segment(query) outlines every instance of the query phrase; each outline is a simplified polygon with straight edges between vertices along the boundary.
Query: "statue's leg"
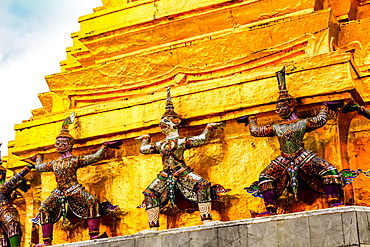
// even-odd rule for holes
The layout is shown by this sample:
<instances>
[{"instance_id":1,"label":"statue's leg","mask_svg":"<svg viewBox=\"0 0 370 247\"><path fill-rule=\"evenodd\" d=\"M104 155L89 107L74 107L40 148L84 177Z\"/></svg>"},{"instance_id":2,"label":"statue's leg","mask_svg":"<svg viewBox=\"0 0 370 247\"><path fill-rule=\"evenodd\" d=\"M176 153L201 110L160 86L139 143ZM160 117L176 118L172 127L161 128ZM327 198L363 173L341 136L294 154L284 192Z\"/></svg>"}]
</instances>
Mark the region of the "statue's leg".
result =
<instances>
[{"instance_id":1,"label":"statue's leg","mask_svg":"<svg viewBox=\"0 0 370 247\"><path fill-rule=\"evenodd\" d=\"M201 219L204 225L212 221L211 210L211 202L206 202L204 203L198 203L198 206L200 214Z\"/></svg>"},{"instance_id":2,"label":"statue's leg","mask_svg":"<svg viewBox=\"0 0 370 247\"><path fill-rule=\"evenodd\" d=\"M145 211L147 211L149 226L151 229L152 230L157 231L159 227L159 217L160 207L158 206L156 207L150 208Z\"/></svg>"},{"instance_id":3,"label":"statue's leg","mask_svg":"<svg viewBox=\"0 0 370 247\"><path fill-rule=\"evenodd\" d=\"M11 247L20 247L21 237L22 236L17 235L19 236L14 236L9 238L10 243Z\"/></svg>"},{"instance_id":4,"label":"statue's leg","mask_svg":"<svg viewBox=\"0 0 370 247\"><path fill-rule=\"evenodd\" d=\"M4 209L3 207L3 212L1 216L1 223L2 227L8 238L12 247L20 247L21 238L22 234L21 227L19 221L19 215L17 210L12 206L6 205Z\"/></svg>"},{"instance_id":5,"label":"statue's leg","mask_svg":"<svg viewBox=\"0 0 370 247\"><path fill-rule=\"evenodd\" d=\"M8 238L4 232L4 229L0 227L0 246L7 246L8 244ZM1 224L3 224L2 222Z\"/></svg>"},{"instance_id":6,"label":"statue's leg","mask_svg":"<svg viewBox=\"0 0 370 247\"><path fill-rule=\"evenodd\" d=\"M17 221L13 221L18 218L18 212L16 216L11 213L6 216L13 218L13 219L14 220L9 223L5 223L4 227L5 226L10 243L11 247L20 247L21 237L22 233L21 232L20 223Z\"/></svg>"},{"instance_id":7,"label":"statue's leg","mask_svg":"<svg viewBox=\"0 0 370 247\"><path fill-rule=\"evenodd\" d=\"M340 176L337 170L336 169L332 169L328 171L326 171L323 175L323 179L325 194L326 194L329 207L333 207L345 205L341 203L342 201L342 185Z\"/></svg>"},{"instance_id":8,"label":"statue's leg","mask_svg":"<svg viewBox=\"0 0 370 247\"><path fill-rule=\"evenodd\" d=\"M91 240L100 238L99 237L99 234L100 218L90 218L92 219L87 219L87 221L89 232L90 238Z\"/></svg>"},{"instance_id":9,"label":"statue's leg","mask_svg":"<svg viewBox=\"0 0 370 247\"><path fill-rule=\"evenodd\" d=\"M272 190L267 190L261 193L264 200L265 206L267 211L268 211L273 214L276 214L277 208L275 196L275 194L274 190L270 189Z\"/></svg>"},{"instance_id":10,"label":"statue's leg","mask_svg":"<svg viewBox=\"0 0 370 247\"><path fill-rule=\"evenodd\" d=\"M341 202L340 196L341 188L342 190L341 185L335 184L326 184L328 185L324 185L325 193L326 194L329 206L329 207L333 207L339 205L340 201Z\"/></svg>"},{"instance_id":11,"label":"statue's leg","mask_svg":"<svg viewBox=\"0 0 370 247\"><path fill-rule=\"evenodd\" d=\"M146 188L146 189L143 193L145 196L146 212L147 210L148 220L149 226L152 231L157 231L159 227L159 219L160 207L162 203L166 201L166 198L161 198L162 193L167 189L166 181L161 179L157 178Z\"/></svg>"},{"instance_id":12,"label":"statue's leg","mask_svg":"<svg viewBox=\"0 0 370 247\"><path fill-rule=\"evenodd\" d=\"M42 232L43 242L45 243L36 245L37 246L48 246L52 244L53 236L53 224L58 220L61 213L61 205L57 197L52 193L41 205L39 211L40 218L39 222L42 226Z\"/></svg>"},{"instance_id":13,"label":"statue's leg","mask_svg":"<svg viewBox=\"0 0 370 247\"><path fill-rule=\"evenodd\" d=\"M316 156L308 163L302 166L302 170L307 174L313 176L320 177L322 180L322 186L323 184L325 195L326 193L328 203L330 207L334 206L338 206L342 201L341 197L342 193L342 180L337 170L333 165L326 161Z\"/></svg>"},{"instance_id":14,"label":"statue's leg","mask_svg":"<svg viewBox=\"0 0 370 247\"><path fill-rule=\"evenodd\" d=\"M204 224L210 223L212 221L211 210L211 204L212 200L211 193L211 188L210 185L212 184L197 174L193 172L189 172L184 176L178 177L177 185L181 192L183 196L189 200L197 202L200 214L201 219Z\"/></svg>"},{"instance_id":15,"label":"statue's leg","mask_svg":"<svg viewBox=\"0 0 370 247\"><path fill-rule=\"evenodd\" d=\"M277 187L284 187L285 181L284 177L286 176L286 172L284 168L272 162L272 163L263 170L260 175L259 180L260 193L263 197L265 206L267 211L272 214L276 214L277 208L276 198L281 195L277 195L276 190L277 189L275 185L280 185Z\"/></svg>"},{"instance_id":16,"label":"statue's leg","mask_svg":"<svg viewBox=\"0 0 370 247\"><path fill-rule=\"evenodd\" d=\"M210 223L212 220L211 209L211 199L212 201L211 193L211 189L210 187L211 183L202 178L198 175L194 173L189 173L187 178L194 181L197 181L197 186L196 184L195 189L197 196L197 201L201 219L204 225L205 224Z\"/></svg>"},{"instance_id":17,"label":"statue's leg","mask_svg":"<svg viewBox=\"0 0 370 247\"><path fill-rule=\"evenodd\" d=\"M100 200L94 196L89 192L85 189L80 189L79 191L68 197L69 207L71 211L70 216L74 216L78 214L73 212L79 212L80 215L87 218L87 221L90 239L96 239L101 238L108 237L106 233L99 235L100 220L101 216L100 211ZM72 217L71 219L76 218Z\"/></svg>"},{"instance_id":18,"label":"statue's leg","mask_svg":"<svg viewBox=\"0 0 370 247\"><path fill-rule=\"evenodd\" d=\"M42 225L42 232L43 242L45 243L40 244L35 245L37 246L48 246L52 245L53 229L53 223L47 223Z\"/></svg>"}]
</instances>

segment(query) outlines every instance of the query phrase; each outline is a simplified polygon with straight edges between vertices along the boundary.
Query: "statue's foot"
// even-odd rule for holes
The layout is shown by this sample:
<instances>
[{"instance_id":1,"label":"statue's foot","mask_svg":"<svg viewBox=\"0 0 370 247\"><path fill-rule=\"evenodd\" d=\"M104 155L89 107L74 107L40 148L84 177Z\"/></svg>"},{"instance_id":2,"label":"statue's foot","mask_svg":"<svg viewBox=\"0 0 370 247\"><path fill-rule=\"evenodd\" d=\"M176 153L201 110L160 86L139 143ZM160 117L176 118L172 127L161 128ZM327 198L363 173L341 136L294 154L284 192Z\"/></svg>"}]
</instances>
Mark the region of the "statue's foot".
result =
<instances>
[{"instance_id":1,"label":"statue's foot","mask_svg":"<svg viewBox=\"0 0 370 247\"><path fill-rule=\"evenodd\" d=\"M108 238L108 236L106 232L104 232L104 233L100 235L96 235L90 236L90 240L99 239L104 238Z\"/></svg>"},{"instance_id":2,"label":"statue's foot","mask_svg":"<svg viewBox=\"0 0 370 247\"><path fill-rule=\"evenodd\" d=\"M272 216L277 214L269 211L268 211L260 213L256 212L252 210L250 210L252 217L252 218L261 217Z\"/></svg>"},{"instance_id":3,"label":"statue's foot","mask_svg":"<svg viewBox=\"0 0 370 247\"><path fill-rule=\"evenodd\" d=\"M51 242L44 242L46 243L42 243L40 244L34 245L35 247L40 246L51 246L52 245Z\"/></svg>"},{"instance_id":4,"label":"statue's foot","mask_svg":"<svg viewBox=\"0 0 370 247\"><path fill-rule=\"evenodd\" d=\"M343 203L332 203L332 205L331 203L329 207L332 208L338 207L342 207L347 206Z\"/></svg>"},{"instance_id":5,"label":"statue's foot","mask_svg":"<svg viewBox=\"0 0 370 247\"><path fill-rule=\"evenodd\" d=\"M150 227L152 228L148 229L138 232L137 234L146 234L155 233L159 231L159 228L157 227Z\"/></svg>"},{"instance_id":6,"label":"statue's foot","mask_svg":"<svg viewBox=\"0 0 370 247\"><path fill-rule=\"evenodd\" d=\"M222 221L216 221L208 220L204 220L203 223L203 225L214 225L222 223Z\"/></svg>"}]
</instances>

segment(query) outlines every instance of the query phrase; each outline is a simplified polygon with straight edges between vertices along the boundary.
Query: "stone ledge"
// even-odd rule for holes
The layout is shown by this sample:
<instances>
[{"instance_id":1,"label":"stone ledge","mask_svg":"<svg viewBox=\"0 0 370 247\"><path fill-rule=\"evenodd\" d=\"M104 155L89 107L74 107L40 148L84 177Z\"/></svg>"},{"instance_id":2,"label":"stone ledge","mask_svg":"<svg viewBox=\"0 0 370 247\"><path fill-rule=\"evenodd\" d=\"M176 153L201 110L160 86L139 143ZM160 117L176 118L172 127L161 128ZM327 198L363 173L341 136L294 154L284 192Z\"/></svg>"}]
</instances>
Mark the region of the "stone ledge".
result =
<instances>
[{"instance_id":1,"label":"stone ledge","mask_svg":"<svg viewBox=\"0 0 370 247\"><path fill-rule=\"evenodd\" d=\"M366 246L370 245L370 207L350 206L345 207L316 210L274 216L215 223L215 225L187 227L160 231L156 233L144 234L137 234L83 242L63 244L54 246L79 247L89 246L96 247L116 247L120 246L143 247L164 247L189 246L193 247L204 246L266 246L270 247L301 246L318 246L322 247L345 246Z\"/></svg>"}]
</instances>

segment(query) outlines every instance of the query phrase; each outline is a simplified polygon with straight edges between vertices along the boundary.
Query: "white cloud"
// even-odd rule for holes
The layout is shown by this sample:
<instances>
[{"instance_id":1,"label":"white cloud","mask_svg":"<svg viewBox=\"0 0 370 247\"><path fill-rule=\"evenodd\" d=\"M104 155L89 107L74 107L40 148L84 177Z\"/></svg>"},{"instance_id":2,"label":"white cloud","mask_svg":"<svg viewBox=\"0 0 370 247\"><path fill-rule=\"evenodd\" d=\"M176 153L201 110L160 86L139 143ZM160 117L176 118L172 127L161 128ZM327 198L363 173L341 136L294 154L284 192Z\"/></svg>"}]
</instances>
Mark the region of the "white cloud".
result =
<instances>
[{"instance_id":1,"label":"white cloud","mask_svg":"<svg viewBox=\"0 0 370 247\"><path fill-rule=\"evenodd\" d=\"M0 16L0 99L1 108L0 112L2 116L0 123L0 142L3 143L2 151L3 155L7 155L7 143L15 138L14 125L31 118L31 110L42 107L37 95L44 92L49 91L47 84L44 78L45 76L60 72L59 62L66 59L66 48L72 45L72 40L70 34L79 30L78 18L83 15L92 13L94 8L102 5L101 0L36 0L32 1L26 0L0 0L1 11Z\"/></svg>"}]
</instances>

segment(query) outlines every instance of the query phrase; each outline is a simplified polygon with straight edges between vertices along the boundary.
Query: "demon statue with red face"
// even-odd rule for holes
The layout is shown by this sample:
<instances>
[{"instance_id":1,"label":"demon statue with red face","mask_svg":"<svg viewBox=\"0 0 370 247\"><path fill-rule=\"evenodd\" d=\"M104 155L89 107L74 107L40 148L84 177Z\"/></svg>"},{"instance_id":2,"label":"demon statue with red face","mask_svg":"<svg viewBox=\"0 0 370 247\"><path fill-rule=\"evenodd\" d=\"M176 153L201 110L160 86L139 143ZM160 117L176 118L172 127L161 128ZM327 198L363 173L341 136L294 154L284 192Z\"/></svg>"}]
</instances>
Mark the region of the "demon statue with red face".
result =
<instances>
[{"instance_id":1,"label":"demon statue with red face","mask_svg":"<svg viewBox=\"0 0 370 247\"><path fill-rule=\"evenodd\" d=\"M267 211L265 214L275 214L277 209L277 200L286 188L292 193L295 199L299 197L298 190L299 186L307 185L318 192L326 194L329 206L336 206L340 205L342 192L342 179L336 168L328 162L320 158L314 153L305 149L303 141L305 133L310 132L325 125L327 121L328 111L328 107L339 102L331 102L323 103L317 116L311 118L299 119L296 112L297 101L287 92L285 80L285 68L276 73L279 85L279 95L276 106L276 112L281 117L283 121L277 124L265 126L257 126L256 116L247 116L239 119L238 121L249 125L251 135L255 137L277 137L280 145L281 155L275 158L260 174L259 181L254 183L253 186L246 188L248 192L256 191L255 195L258 195L263 197Z\"/></svg>"},{"instance_id":2,"label":"demon statue with red face","mask_svg":"<svg viewBox=\"0 0 370 247\"><path fill-rule=\"evenodd\" d=\"M43 159L42 155L37 155L32 158L36 163L35 171L42 172L53 172L55 176L57 184L57 188L53 190L50 196L41 204L38 215L32 221L42 225L42 230L44 243L36 246L46 246L51 245L52 241L53 226L63 215L63 219L67 218L73 223L77 222L79 218L86 219L88 224L90 239L100 238L99 233L100 217L115 209L118 206L114 206L108 202L101 203L98 198L89 193L78 181L76 173L79 168L95 163L101 160L108 147L118 149L121 144L119 141L105 142L96 153L90 155L78 156L72 155L72 150L75 140L70 134L67 126L73 122L74 118L74 113L63 121L61 133L56 138L55 146L60 158L43 163Z\"/></svg>"},{"instance_id":3,"label":"demon statue with red face","mask_svg":"<svg viewBox=\"0 0 370 247\"><path fill-rule=\"evenodd\" d=\"M16 174L11 178L5 182L6 176L6 169L2 166L1 153L0 155L0 217L1 231L0 246L3 247L9 246L14 247L20 247L21 238L22 234L20 221L19 214L17 210L13 205L13 201L16 199L19 192L15 190L19 188L25 192L30 188L23 179L30 171L35 166L31 164L23 168L20 172Z\"/></svg>"},{"instance_id":4,"label":"demon statue with red face","mask_svg":"<svg viewBox=\"0 0 370 247\"><path fill-rule=\"evenodd\" d=\"M216 185L211 187L211 183L195 173L185 163L183 155L185 150L205 143L208 139L213 129L218 128L222 128L222 123L209 123L200 135L191 137L181 137L179 134L179 126L181 119L175 111L171 100L170 91L170 87L168 87L167 92L166 112L162 117L159 124L161 131L166 137L164 140L152 143L151 144L149 134L136 138L141 143L140 150L141 154L152 154L154 153L161 154L162 158L163 170L159 173L157 178L151 183L143 193L146 197L142 206L146 206L150 228L155 231L159 228L159 214L160 208L166 205L168 201L173 205L183 198L198 204L201 220L206 224L211 222L211 202L216 192L224 193L227 192L221 185Z\"/></svg>"}]
</instances>

